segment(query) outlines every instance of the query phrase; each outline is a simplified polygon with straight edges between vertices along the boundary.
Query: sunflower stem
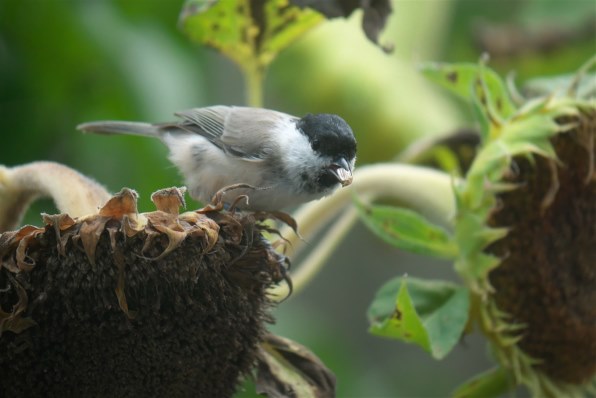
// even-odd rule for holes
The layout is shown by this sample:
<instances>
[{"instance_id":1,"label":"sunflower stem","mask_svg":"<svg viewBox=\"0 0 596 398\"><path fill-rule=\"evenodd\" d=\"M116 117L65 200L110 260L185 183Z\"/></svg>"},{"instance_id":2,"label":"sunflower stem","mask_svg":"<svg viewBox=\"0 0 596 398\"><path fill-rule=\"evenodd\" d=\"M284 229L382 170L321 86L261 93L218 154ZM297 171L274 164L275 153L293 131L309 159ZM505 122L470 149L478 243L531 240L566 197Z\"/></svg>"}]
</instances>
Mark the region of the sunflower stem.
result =
<instances>
[{"instance_id":1,"label":"sunflower stem","mask_svg":"<svg viewBox=\"0 0 596 398\"><path fill-rule=\"evenodd\" d=\"M295 293L301 291L322 268L331 254L357 220L356 209L350 206L354 193L367 203L380 199L399 202L401 206L417 210L431 221L446 227L452 228L455 211L455 203L452 186L454 182L452 177L442 172L422 167L399 164L379 164L362 167L356 170L351 189L341 189L331 196L322 200L304 205L294 215L301 235L307 238L311 238L343 210L345 211L302 263L298 266L297 271L292 277ZM282 236L287 237L289 243L286 247L286 255L294 256L307 245L288 227L281 230ZM287 286L278 286L269 292L275 297L284 298Z\"/></svg>"},{"instance_id":2,"label":"sunflower stem","mask_svg":"<svg viewBox=\"0 0 596 398\"><path fill-rule=\"evenodd\" d=\"M246 102L249 107L263 107L263 85L265 72L265 68L256 61L255 61L242 67L245 80L246 96Z\"/></svg>"}]
</instances>

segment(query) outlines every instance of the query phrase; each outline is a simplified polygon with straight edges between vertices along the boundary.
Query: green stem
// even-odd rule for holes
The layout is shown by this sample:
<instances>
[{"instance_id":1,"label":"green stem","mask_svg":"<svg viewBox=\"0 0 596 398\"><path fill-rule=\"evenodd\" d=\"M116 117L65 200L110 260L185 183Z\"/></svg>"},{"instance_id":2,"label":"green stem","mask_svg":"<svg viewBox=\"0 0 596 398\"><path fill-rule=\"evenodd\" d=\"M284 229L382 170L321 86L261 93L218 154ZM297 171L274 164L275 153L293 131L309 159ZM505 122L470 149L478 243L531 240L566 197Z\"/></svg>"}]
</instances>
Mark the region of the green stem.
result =
<instances>
[{"instance_id":1,"label":"green stem","mask_svg":"<svg viewBox=\"0 0 596 398\"><path fill-rule=\"evenodd\" d=\"M266 68L262 66L256 61L255 62L245 66L243 69L245 81L246 95L246 102L248 106L255 107L263 107L263 87L265 71Z\"/></svg>"},{"instance_id":2,"label":"green stem","mask_svg":"<svg viewBox=\"0 0 596 398\"><path fill-rule=\"evenodd\" d=\"M311 238L350 204L354 193L364 201L371 202L381 199L399 202L401 206L416 210L433 222L448 227L453 227L453 218L455 214L455 201L452 188L454 182L452 177L445 173L427 168L400 164L379 164L361 167L356 170L351 189L341 189L331 196L322 200L304 205L294 215L300 234L306 238ZM357 219L356 210L350 206L339 218L303 262L297 267L297 271L292 276L295 292L300 292L322 268L326 261ZM290 241L286 248L286 255L295 256L297 252L305 247L304 242L288 228L284 228L280 233ZM287 291L287 286L278 286L270 291L274 298L284 298Z\"/></svg>"},{"instance_id":3,"label":"green stem","mask_svg":"<svg viewBox=\"0 0 596 398\"><path fill-rule=\"evenodd\" d=\"M358 219L358 213L354 207L350 207L338 218L330 228L322 240L318 244L300 264L298 271L292 276L293 294L296 294L305 288L309 283L323 267L327 260L331 255ZM289 288L285 285L280 285L269 291L274 300L284 299L289 294Z\"/></svg>"}]
</instances>

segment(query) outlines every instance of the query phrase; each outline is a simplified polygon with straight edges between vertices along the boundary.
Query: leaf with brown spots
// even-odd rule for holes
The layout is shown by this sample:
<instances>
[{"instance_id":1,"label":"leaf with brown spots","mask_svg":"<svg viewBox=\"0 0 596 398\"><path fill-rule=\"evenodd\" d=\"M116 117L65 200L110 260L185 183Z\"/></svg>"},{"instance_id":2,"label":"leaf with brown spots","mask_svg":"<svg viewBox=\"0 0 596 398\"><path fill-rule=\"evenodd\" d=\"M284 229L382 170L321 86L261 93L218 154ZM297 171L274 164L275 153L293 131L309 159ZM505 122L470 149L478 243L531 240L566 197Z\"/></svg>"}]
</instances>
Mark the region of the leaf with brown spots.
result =
<instances>
[{"instance_id":1,"label":"leaf with brown spots","mask_svg":"<svg viewBox=\"0 0 596 398\"><path fill-rule=\"evenodd\" d=\"M416 344L432 354L434 358L440 359L446 356L460 339L468 319L469 305L467 289L449 282L424 280L415 278L397 277L385 283L377 293L368 311L368 317L371 325L369 330L372 334Z\"/></svg>"},{"instance_id":2,"label":"leaf with brown spots","mask_svg":"<svg viewBox=\"0 0 596 398\"><path fill-rule=\"evenodd\" d=\"M493 124L498 123L503 119L507 119L513 116L517 109L511 100L505 84L498 74L484 65L467 63L452 64L429 63L421 65L420 69L424 76L474 105L477 116ZM485 139L488 135L488 125L484 125L481 132Z\"/></svg>"},{"instance_id":3,"label":"leaf with brown spots","mask_svg":"<svg viewBox=\"0 0 596 398\"><path fill-rule=\"evenodd\" d=\"M322 16L316 12L308 9L302 10L284 0L254 1L250 0L218 1L187 0L179 17L179 24L183 31L194 42L214 48L238 64L241 68L265 68L270 62L274 60L278 53L290 45L305 33L323 20Z\"/></svg>"}]
</instances>

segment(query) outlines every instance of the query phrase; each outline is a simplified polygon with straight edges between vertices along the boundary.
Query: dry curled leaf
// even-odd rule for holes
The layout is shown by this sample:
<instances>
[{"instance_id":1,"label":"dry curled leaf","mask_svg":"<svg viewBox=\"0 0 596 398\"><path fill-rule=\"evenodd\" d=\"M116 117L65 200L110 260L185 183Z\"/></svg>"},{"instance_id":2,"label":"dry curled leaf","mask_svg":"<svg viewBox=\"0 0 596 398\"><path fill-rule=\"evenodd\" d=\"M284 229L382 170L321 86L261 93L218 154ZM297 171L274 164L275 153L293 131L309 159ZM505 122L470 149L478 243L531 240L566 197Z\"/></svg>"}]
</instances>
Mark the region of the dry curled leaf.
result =
<instances>
[{"instance_id":1,"label":"dry curled leaf","mask_svg":"<svg viewBox=\"0 0 596 398\"><path fill-rule=\"evenodd\" d=\"M270 398L282 398L291 396L297 398L327 398L335 397L335 388L336 382L334 374L322 363L320 359L304 346L285 338L267 333L259 349L257 378L256 383L257 393L266 395Z\"/></svg>"},{"instance_id":2,"label":"dry curled leaf","mask_svg":"<svg viewBox=\"0 0 596 398\"><path fill-rule=\"evenodd\" d=\"M35 321L29 317L26 317L22 315L25 311L29 301L27 293L23 287L12 275L8 275L7 279L11 284L13 286L17 296L17 302L14 304L10 313L4 312L0 306L0 338L3 334L3 332L8 331L15 333L19 333L31 327L37 325Z\"/></svg>"},{"instance_id":3,"label":"dry curled leaf","mask_svg":"<svg viewBox=\"0 0 596 398\"><path fill-rule=\"evenodd\" d=\"M56 233L58 244L59 251L63 256L65 252L65 246L68 239L68 235L62 235L60 232L66 230L74 225L75 221L67 214L49 215L42 212L42 218L45 224L49 226L53 226Z\"/></svg>"},{"instance_id":4,"label":"dry curled leaf","mask_svg":"<svg viewBox=\"0 0 596 398\"><path fill-rule=\"evenodd\" d=\"M291 3L300 7L306 7L311 8L323 14L328 18L347 17L351 15L354 10L361 8L363 12L362 28L368 39L380 47L384 52L389 53L393 51L393 45L389 44L379 44L379 37L385 26L387 19L392 11L390 0L291 0Z\"/></svg>"}]
</instances>

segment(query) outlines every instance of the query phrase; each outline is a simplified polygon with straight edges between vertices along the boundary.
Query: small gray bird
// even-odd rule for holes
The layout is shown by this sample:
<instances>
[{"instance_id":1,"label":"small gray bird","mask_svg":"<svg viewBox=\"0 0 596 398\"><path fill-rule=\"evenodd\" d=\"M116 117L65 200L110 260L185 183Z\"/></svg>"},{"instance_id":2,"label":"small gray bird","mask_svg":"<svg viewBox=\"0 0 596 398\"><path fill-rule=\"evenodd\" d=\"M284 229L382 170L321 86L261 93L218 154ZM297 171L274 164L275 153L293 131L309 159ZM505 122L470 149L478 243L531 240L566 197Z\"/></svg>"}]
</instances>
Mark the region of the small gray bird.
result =
<instances>
[{"instance_id":1,"label":"small gray bird","mask_svg":"<svg viewBox=\"0 0 596 398\"><path fill-rule=\"evenodd\" d=\"M170 149L169 159L182 173L191 197L208 204L216 192L225 187L235 184L247 184L257 189L244 188L226 192L223 202L230 203L241 194L248 195L248 201L239 203L239 207L252 210L278 210L320 198L330 194L341 186L351 184L356 155L356 140L350 127L341 117L331 114L309 114L301 118L268 109L227 106L213 106L193 109L175 113L181 120L177 122L156 124L136 122L104 121L85 123L77 127L80 131L107 134L127 134L157 137Z\"/></svg>"}]
</instances>

